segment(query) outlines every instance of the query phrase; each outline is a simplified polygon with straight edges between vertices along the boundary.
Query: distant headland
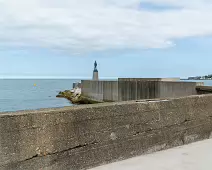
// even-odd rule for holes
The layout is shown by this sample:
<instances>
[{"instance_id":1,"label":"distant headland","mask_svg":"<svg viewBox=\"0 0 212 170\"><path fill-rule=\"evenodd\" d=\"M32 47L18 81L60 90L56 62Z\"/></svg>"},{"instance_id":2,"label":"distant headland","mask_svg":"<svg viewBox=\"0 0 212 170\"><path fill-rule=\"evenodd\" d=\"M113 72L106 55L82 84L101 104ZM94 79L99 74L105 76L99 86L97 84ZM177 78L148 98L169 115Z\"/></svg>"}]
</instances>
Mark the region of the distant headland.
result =
<instances>
[{"instance_id":1,"label":"distant headland","mask_svg":"<svg viewBox=\"0 0 212 170\"><path fill-rule=\"evenodd\" d=\"M210 75L200 76L188 77L188 80L212 80L212 74L208 74Z\"/></svg>"}]
</instances>

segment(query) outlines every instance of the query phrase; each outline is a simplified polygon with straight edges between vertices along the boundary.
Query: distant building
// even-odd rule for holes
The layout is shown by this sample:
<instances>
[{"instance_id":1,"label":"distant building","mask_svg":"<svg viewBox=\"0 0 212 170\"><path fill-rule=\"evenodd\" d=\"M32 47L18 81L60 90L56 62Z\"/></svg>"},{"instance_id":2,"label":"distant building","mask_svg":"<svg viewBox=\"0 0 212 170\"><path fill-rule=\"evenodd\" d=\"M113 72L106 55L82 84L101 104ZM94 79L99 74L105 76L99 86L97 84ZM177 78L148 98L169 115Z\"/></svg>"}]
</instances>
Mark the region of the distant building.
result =
<instances>
[{"instance_id":1,"label":"distant building","mask_svg":"<svg viewBox=\"0 0 212 170\"><path fill-rule=\"evenodd\" d=\"M93 80L98 81L99 79L99 77L97 67L97 62L95 61L94 65L93 76Z\"/></svg>"}]
</instances>

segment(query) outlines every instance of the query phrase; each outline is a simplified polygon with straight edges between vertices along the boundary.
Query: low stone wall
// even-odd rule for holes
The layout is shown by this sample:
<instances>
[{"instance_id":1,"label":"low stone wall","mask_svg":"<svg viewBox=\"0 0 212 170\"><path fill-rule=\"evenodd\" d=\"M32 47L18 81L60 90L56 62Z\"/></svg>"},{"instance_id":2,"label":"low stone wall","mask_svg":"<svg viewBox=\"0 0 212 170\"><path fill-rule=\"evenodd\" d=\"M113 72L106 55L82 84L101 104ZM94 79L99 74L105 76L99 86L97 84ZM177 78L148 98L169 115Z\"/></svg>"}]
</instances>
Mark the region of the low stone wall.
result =
<instances>
[{"instance_id":1,"label":"low stone wall","mask_svg":"<svg viewBox=\"0 0 212 170\"><path fill-rule=\"evenodd\" d=\"M125 102L84 106L69 107L61 109L51 109L36 111L30 111L0 114L0 170L36 170L40 169L51 170L74 170L85 169L104 164L133 157L139 155L153 152L209 138L211 137L212 127L212 95L203 95L158 101L153 101Z\"/></svg>"}]
</instances>

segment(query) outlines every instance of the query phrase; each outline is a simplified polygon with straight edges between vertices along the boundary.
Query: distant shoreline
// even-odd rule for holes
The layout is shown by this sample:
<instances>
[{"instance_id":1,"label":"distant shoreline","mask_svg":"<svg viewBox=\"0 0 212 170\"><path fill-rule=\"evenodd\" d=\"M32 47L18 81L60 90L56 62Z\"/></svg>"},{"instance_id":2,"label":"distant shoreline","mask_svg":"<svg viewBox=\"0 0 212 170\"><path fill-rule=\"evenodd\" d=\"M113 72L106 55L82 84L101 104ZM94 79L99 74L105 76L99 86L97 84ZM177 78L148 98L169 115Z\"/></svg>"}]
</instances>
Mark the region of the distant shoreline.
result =
<instances>
[{"instance_id":1,"label":"distant shoreline","mask_svg":"<svg viewBox=\"0 0 212 170\"><path fill-rule=\"evenodd\" d=\"M179 79L182 80L193 80L191 81L195 80L199 81L204 80L212 80L212 79Z\"/></svg>"}]
</instances>

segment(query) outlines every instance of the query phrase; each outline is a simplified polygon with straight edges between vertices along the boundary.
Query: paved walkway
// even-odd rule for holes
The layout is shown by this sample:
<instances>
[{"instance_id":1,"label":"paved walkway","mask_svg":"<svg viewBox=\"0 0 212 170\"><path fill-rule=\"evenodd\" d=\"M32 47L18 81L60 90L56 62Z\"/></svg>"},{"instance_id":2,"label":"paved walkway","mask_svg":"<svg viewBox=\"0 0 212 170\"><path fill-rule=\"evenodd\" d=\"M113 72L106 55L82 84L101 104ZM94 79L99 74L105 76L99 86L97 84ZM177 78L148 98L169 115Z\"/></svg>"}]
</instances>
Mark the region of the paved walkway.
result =
<instances>
[{"instance_id":1,"label":"paved walkway","mask_svg":"<svg viewBox=\"0 0 212 170\"><path fill-rule=\"evenodd\" d=\"M208 140L207 140L195 143L189 145L171 149L151 154L138 157L119 162L92 169L93 170L212 170L212 139Z\"/></svg>"}]
</instances>

